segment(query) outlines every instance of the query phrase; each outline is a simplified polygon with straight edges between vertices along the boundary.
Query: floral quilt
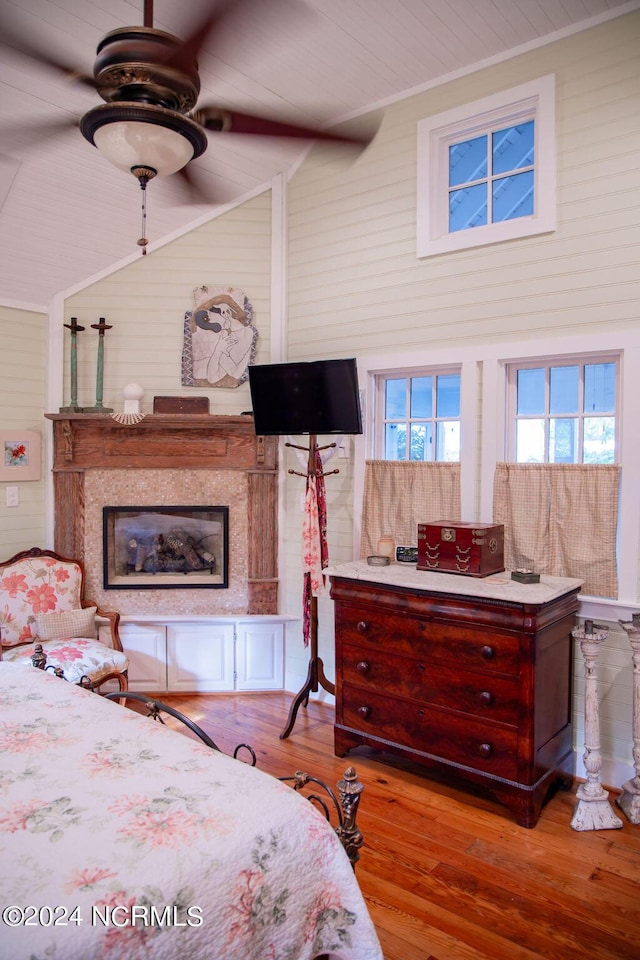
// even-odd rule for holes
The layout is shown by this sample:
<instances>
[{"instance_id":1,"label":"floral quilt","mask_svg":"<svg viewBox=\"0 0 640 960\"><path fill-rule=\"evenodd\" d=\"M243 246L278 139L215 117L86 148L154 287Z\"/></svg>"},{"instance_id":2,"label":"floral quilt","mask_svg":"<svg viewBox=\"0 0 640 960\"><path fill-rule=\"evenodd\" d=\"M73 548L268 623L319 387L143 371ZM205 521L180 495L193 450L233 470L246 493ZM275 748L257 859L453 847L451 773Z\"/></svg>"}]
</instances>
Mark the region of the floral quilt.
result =
<instances>
[{"instance_id":1,"label":"floral quilt","mask_svg":"<svg viewBox=\"0 0 640 960\"><path fill-rule=\"evenodd\" d=\"M350 864L335 833L312 804L284 784L257 769L213 751L200 743L50 674L0 662L0 956L18 960L284 960L309 960L323 953L342 960L382 960L381 948Z\"/></svg>"}]
</instances>

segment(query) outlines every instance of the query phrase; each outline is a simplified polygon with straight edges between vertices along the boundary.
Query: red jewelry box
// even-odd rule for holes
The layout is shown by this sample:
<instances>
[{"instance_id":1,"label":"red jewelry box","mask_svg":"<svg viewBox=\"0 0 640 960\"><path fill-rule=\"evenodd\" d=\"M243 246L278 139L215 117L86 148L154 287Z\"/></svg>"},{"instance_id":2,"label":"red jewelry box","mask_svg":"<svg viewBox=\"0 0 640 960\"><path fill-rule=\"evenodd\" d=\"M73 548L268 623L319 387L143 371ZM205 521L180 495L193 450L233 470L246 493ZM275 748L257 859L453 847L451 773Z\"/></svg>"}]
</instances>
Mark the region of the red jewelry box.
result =
<instances>
[{"instance_id":1,"label":"red jewelry box","mask_svg":"<svg viewBox=\"0 0 640 960\"><path fill-rule=\"evenodd\" d=\"M417 570L453 573L474 577L484 577L504 571L504 526L476 523L440 521L433 523L418 523L418 553Z\"/></svg>"}]
</instances>

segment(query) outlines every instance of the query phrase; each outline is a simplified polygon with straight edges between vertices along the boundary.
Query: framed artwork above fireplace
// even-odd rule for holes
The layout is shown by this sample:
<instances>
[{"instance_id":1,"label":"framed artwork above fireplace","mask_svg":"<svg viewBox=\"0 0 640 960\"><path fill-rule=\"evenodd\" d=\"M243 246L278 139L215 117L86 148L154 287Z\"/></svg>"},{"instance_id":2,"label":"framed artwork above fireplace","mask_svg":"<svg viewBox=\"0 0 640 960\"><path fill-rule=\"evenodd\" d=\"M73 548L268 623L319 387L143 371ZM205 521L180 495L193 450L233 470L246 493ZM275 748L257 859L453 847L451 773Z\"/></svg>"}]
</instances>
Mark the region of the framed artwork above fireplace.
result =
<instances>
[{"instance_id":1,"label":"framed artwork above fireplace","mask_svg":"<svg viewBox=\"0 0 640 960\"><path fill-rule=\"evenodd\" d=\"M103 572L105 589L228 588L228 506L194 506L103 506Z\"/></svg>"}]
</instances>

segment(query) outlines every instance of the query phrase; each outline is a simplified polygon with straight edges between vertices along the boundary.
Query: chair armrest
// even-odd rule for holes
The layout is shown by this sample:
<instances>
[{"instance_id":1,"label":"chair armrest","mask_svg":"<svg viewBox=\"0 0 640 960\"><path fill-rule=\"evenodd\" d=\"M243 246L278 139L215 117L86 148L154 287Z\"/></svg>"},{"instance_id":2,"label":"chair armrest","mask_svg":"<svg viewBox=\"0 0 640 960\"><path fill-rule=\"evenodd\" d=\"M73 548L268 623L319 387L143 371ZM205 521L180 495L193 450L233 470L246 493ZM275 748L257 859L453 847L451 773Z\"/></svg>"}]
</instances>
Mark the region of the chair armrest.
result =
<instances>
[{"instance_id":1,"label":"chair armrest","mask_svg":"<svg viewBox=\"0 0 640 960\"><path fill-rule=\"evenodd\" d=\"M85 599L82 603L83 608L96 606L96 616L109 620L110 630L111 644L115 650L124 653L119 631L120 612L108 611L102 609L93 601Z\"/></svg>"}]
</instances>

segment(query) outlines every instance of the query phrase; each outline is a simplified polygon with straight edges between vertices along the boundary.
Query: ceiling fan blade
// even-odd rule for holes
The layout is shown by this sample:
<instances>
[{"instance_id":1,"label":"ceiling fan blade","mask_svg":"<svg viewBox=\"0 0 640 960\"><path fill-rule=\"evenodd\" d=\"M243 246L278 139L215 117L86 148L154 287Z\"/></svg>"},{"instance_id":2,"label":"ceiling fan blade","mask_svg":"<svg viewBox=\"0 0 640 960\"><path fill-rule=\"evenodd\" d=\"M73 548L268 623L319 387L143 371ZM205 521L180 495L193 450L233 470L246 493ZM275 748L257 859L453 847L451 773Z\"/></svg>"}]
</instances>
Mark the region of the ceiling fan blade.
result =
<instances>
[{"instance_id":1,"label":"ceiling fan blade","mask_svg":"<svg viewBox=\"0 0 640 960\"><path fill-rule=\"evenodd\" d=\"M32 145L62 135L75 128L79 128L79 118L67 116L61 118L26 121L18 121L6 123L0 123L0 137L3 143L8 145L9 150L13 149L19 151Z\"/></svg>"},{"instance_id":2,"label":"ceiling fan blade","mask_svg":"<svg viewBox=\"0 0 640 960\"><path fill-rule=\"evenodd\" d=\"M221 202L209 188L205 187L201 179L195 175L191 164L188 164L173 175L182 188L183 202L186 204L201 204L214 205Z\"/></svg>"},{"instance_id":3,"label":"ceiling fan blade","mask_svg":"<svg viewBox=\"0 0 640 960\"><path fill-rule=\"evenodd\" d=\"M214 132L327 141L337 143L349 144L363 148L371 142L376 132L366 131L346 130L340 131L311 126L301 126L258 115L225 110L212 105L199 108L189 116L210 132Z\"/></svg>"},{"instance_id":4,"label":"ceiling fan blade","mask_svg":"<svg viewBox=\"0 0 640 960\"><path fill-rule=\"evenodd\" d=\"M97 86L92 75L87 74L74 63L55 55L43 46L15 33L7 23L0 19L0 45L13 50L42 64L73 81L95 90Z\"/></svg>"},{"instance_id":5,"label":"ceiling fan blade","mask_svg":"<svg viewBox=\"0 0 640 960\"><path fill-rule=\"evenodd\" d=\"M167 65L179 70L185 70L196 62L200 51L216 27L219 27L230 12L236 12L259 5L260 0L220 0L215 6L214 10L201 19L181 43L179 48L170 55L164 62Z\"/></svg>"},{"instance_id":6,"label":"ceiling fan blade","mask_svg":"<svg viewBox=\"0 0 640 960\"><path fill-rule=\"evenodd\" d=\"M296 0L258 0L219 0L214 5L214 9L200 20L194 28L190 29L177 51L172 52L164 63L177 69L184 70L193 65L206 42L208 55L219 56L227 61L229 54L229 44L234 44L234 31L243 31L247 24L258 25L267 18L271 22L286 22L288 26L294 25L298 30L309 29L316 20L307 6Z\"/></svg>"}]
</instances>

